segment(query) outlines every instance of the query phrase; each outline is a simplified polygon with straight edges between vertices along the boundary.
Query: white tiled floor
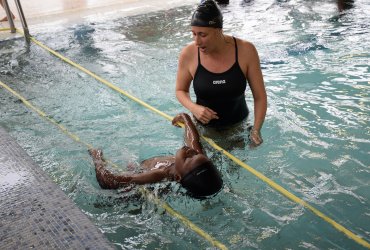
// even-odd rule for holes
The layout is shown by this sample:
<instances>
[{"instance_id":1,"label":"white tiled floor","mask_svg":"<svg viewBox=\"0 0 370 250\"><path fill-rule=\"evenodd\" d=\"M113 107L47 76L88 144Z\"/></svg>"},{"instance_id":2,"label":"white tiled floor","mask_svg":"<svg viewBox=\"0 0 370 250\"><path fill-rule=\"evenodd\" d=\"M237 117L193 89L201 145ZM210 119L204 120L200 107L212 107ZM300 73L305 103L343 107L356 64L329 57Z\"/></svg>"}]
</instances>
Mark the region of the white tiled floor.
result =
<instances>
[{"instance_id":1,"label":"white tiled floor","mask_svg":"<svg viewBox=\"0 0 370 250\"><path fill-rule=\"evenodd\" d=\"M184 5L198 4L200 0L119 0L25 0L20 1L30 30L32 30L32 26L53 22L72 22L96 15L121 16L125 16L159 10ZM15 14L16 18L15 21L16 27L21 27L21 26L14 0L8 0L11 10ZM8 22L0 22L0 28L9 27ZM6 15L4 9L0 8L0 19Z\"/></svg>"}]
</instances>

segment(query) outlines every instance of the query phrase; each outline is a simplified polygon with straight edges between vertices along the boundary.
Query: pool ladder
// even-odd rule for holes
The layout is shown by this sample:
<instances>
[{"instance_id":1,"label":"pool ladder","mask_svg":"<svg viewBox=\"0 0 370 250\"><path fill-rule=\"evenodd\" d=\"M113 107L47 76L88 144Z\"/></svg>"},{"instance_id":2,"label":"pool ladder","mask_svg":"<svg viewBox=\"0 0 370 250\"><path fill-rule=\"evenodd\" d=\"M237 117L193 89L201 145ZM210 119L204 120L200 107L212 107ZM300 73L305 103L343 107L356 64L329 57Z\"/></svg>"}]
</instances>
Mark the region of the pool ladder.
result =
<instances>
[{"instance_id":1,"label":"pool ladder","mask_svg":"<svg viewBox=\"0 0 370 250\"><path fill-rule=\"evenodd\" d=\"M15 2L21 22L22 25L25 38L28 43L30 42L30 36L27 24L23 11L20 1L21 0L15 0ZM8 1L6 0L1 0L6 13L8 20L10 28L11 33L15 33L16 31L16 30L12 16L9 6Z\"/></svg>"}]
</instances>

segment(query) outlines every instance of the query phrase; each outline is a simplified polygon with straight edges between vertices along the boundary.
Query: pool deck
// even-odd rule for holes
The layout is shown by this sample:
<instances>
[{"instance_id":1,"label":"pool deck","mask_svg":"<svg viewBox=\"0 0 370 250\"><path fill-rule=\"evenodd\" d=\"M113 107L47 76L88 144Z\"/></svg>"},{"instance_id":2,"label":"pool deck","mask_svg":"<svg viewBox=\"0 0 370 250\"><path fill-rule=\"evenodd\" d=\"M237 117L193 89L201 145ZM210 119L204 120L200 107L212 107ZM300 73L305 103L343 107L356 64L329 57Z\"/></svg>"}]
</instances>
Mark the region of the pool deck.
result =
<instances>
[{"instance_id":1,"label":"pool deck","mask_svg":"<svg viewBox=\"0 0 370 250\"><path fill-rule=\"evenodd\" d=\"M197 0L165 0L161 1L155 0L73 0L54 0L50 1L40 0L24 1L20 0L24 14L31 33L41 27L45 26L50 29L54 24L69 23L78 23L84 20L92 21L97 18L100 20L105 18L109 19L140 14L167 9L174 8L186 5L195 5L201 1ZM16 6L14 0L8 0L8 2L10 9L16 17L14 21L16 27L22 28ZM0 22L0 29L9 27L8 21L4 22ZM0 19L6 16L5 10L0 7Z\"/></svg>"},{"instance_id":2,"label":"pool deck","mask_svg":"<svg viewBox=\"0 0 370 250\"><path fill-rule=\"evenodd\" d=\"M108 241L104 235L33 160L21 146L0 126L0 249L115 249L114 245ZM50 29L54 24L71 25L81 22L107 18L115 18L171 8L178 6L199 3L194 0L167 0L159 2L152 0L108 0L104 1L98 0L55 0L51 1L39 0L21 1L31 35L33 31L41 29ZM15 24L17 28L21 27L14 1L8 0L11 11L16 15ZM8 31L0 31L0 40L12 39L20 34L12 34ZM0 22L0 29L9 28L8 22ZM5 12L0 6L0 19L5 16Z\"/></svg>"},{"instance_id":3,"label":"pool deck","mask_svg":"<svg viewBox=\"0 0 370 250\"><path fill-rule=\"evenodd\" d=\"M113 245L105 237L89 219L67 196L51 179L40 167L35 164L31 158L5 130L0 127L0 239L0 249L115 249Z\"/></svg>"}]
</instances>

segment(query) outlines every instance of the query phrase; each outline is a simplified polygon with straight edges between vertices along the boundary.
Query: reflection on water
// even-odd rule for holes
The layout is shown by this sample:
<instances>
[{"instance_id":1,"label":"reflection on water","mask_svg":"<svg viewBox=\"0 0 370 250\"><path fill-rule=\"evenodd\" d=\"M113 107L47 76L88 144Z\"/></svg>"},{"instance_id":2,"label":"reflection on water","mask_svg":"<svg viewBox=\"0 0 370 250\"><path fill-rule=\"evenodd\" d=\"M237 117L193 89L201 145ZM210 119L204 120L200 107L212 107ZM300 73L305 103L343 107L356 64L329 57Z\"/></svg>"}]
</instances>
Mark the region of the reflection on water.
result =
<instances>
[{"instance_id":1,"label":"reflection on water","mask_svg":"<svg viewBox=\"0 0 370 250\"><path fill-rule=\"evenodd\" d=\"M243 146L247 140L245 130L229 136L241 138L240 145L230 145L231 153L314 206L347 228L369 241L370 229L366 219L370 213L369 168L369 73L369 25L366 10L368 2L359 0L341 9L339 1L240 1L221 6L225 21L225 32L252 41L258 49L269 99L268 113L262 133L265 143L254 151ZM103 149L107 157L121 167L122 171L129 162L142 160L151 156L173 154L182 144L182 130L174 127L170 123L100 84L85 74L53 57L35 45L25 49L23 39L0 42L0 80L8 84L83 140ZM101 190L96 182L92 163L86 149L76 144L39 118L6 92L0 90L0 125L5 127L38 163L118 247L124 249L142 248L187 249L190 241L193 248L208 248L209 244L141 195L136 188L128 192ZM178 54L183 46L191 41L189 21L194 5L171 10L109 21L77 24L72 27L55 27L56 33L33 34L49 46L132 94L170 115L183 111L174 96L174 88ZM198 201L187 197L176 182L170 185L158 184L149 186L173 207L231 249L284 249L289 248L324 249L341 247L345 249L360 249L359 245L297 204L291 202L245 170L206 145L207 153L221 170L225 185L223 191L211 200ZM247 90L248 108L253 109L251 93Z\"/></svg>"},{"instance_id":2,"label":"reflection on water","mask_svg":"<svg viewBox=\"0 0 370 250\"><path fill-rule=\"evenodd\" d=\"M2 176L0 176L0 180L2 192L5 192L10 189L17 188L17 186L25 185L24 184L24 180L28 177L26 176L30 174L21 172L19 173L8 173Z\"/></svg>"}]
</instances>

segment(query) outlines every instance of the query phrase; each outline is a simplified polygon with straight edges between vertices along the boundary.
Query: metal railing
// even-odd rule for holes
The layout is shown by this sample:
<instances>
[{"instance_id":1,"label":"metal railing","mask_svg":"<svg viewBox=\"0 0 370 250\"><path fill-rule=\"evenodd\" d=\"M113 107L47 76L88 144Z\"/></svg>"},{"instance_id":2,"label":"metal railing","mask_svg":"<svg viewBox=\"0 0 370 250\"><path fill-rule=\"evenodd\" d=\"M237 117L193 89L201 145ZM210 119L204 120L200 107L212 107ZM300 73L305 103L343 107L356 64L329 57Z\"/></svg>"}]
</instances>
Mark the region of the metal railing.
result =
<instances>
[{"instance_id":1,"label":"metal railing","mask_svg":"<svg viewBox=\"0 0 370 250\"><path fill-rule=\"evenodd\" d=\"M27 42L30 42L30 37L29 30L27 24L22 7L20 1L21 0L15 0L15 2L19 16L23 29L24 35ZM9 5L7 0L0 0L1 1L6 13L8 21L10 28L11 33L15 33L16 31L12 14L10 10Z\"/></svg>"}]
</instances>

